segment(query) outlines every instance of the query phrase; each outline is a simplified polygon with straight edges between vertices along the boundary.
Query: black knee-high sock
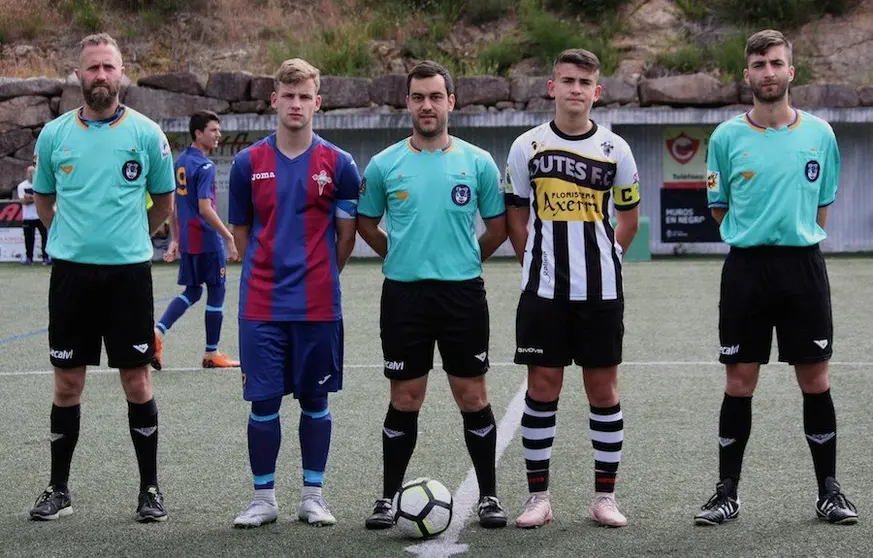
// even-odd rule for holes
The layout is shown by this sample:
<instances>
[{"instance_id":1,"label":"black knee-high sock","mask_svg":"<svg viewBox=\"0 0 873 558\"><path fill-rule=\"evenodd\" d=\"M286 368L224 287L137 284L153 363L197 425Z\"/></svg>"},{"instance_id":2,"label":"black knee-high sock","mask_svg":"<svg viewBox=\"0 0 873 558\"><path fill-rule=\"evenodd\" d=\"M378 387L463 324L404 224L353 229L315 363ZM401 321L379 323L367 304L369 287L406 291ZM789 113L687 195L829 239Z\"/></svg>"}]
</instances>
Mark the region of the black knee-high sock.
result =
<instances>
[{"instance_id":1,"label":"black knee-high sock","mask_svg":"<svg viewBox=\"0 0 873 558\"><path fill-rule=\"evenodd\" d=\"M751 431L752 419L752 397L736 397L725 394L721 409L719 424L719 471L720 479L730 478L739 482L741 472L744 453Z\"/></svg>"},{"instance_id":2,"label":"black knee-high sock","mask_svg":"<svg viewBox=\"0 0 873 558\"><path fill-rule=\"evenodd\" d=\"M80 429L80 404L68 407L60 407L56 405L52 405L50 417L51 441L51 469L50 484L56 489L67 488L72 457L78 440Z\"/></svg>"},{"instance_id":3,"label":"black knee-high sock","mask_svg":"<svg viewBox=\"0 0 873 558\"><path fill-rule=\"evenodd\" d=\"M825 481L827 477L835 477L836 463L836 416L830 390L817 394L803 393L803 413L804 429L808 444L811 452L820 495L824 493Z\"/></svg>"},{"instance_id":4,"label":"black knee-high sock","mask_svg":"<svg viewBox=\"0 0 873 558\"><path fill-rule=\"evenodd\" d=\"M461 413L463 418L465 442L476 472L480 493L480 498L484 496L496 496L496 442L497 428L491 406L490 404L478 411Z\"/></svg>"},{"instance_id":5,"label":"black knee-high sock","mask_svg":"<svg viewBox=\"0 0 873 558\"><path fill-rule=\"evenodd\" d=\"M130 429L140 474L140 491L144 490L149 486L157 486L157 462L158 428L158 410L154 398L147 402L140 404L128 402L128 413Z\"/></svg>"},{"instance_id":6,"label":"black knee-high sock","mask_svg":"<svg viewBox=\"0 0 873 558\"><path fill-rule=\"evenodd\" d=\"M406 470L413 453L417 440L417 431L418 411L399 411L390 404L383 426L383 498L392 498L401 487Z\"/></svg>"}]
</instances>

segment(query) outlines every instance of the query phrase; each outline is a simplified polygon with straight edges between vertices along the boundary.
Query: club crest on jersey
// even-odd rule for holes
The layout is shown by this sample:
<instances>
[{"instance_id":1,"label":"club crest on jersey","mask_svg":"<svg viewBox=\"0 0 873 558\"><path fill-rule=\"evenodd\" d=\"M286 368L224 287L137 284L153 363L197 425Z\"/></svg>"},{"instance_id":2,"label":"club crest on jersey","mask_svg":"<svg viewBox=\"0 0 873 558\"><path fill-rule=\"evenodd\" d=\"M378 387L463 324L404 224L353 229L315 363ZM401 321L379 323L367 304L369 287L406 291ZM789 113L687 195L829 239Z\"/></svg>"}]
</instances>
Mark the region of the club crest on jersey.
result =
<instances>
[{"instance_id":1,"label":"club crest on jersey","mask_svg":"<svg viewBox=\"0 0 873 558\"><path fill-rule=\"evenodd\" d=\"M137 179L140 175L142 171L141 163L131 160L124 163L122 167L122 173L125 179L129 181L133 181Z\"/></svg>"},{"instance_id":2,"label":"club crest on jersey","mask_svg":"<svg viewBox=\"0 0 873 558\"><path fill-rule=\"evenodd\" d=\"M604 156L609 157L613 150L614 150L614 146L612 142L608 140L602 143L601 144L601 148L604 155Z\"/></svg>"},{"instance_id":3,"label":"club crest on jersey","mask_svg":"<svg viewBox=\"0 0 873 558\"><path fill-rule=\"evenodd\" d=\"M454 186L451 192L452 200L457 206L463 206L470 202L471 192L469 186L461 184Z\"/></svg>"},{"instance_id":4,"label":"club crest on jersey","mask_svg":"<svg viewBox=\"0 0 873 558\"><path fill-rule=\"evenodd\" d=\"M818 179L820 172L820 165L817 161L813 160L807 162L805 168L805 173L806 177L809 182L814 182Z\"/></svg>"},{"instance_id":5,"label":"club crest on jersey","mask_svg":"<svg viewBox=\"0 0 873 558\"><path fill-rule=\"evenodd\" d=\"M318 174L314 174L311 178L318 184L318 189L319 195L323 195L323 192L326 185L331 183L332 179L328 175L325 170L321 170Z\"/></svg>"}]
</instances>

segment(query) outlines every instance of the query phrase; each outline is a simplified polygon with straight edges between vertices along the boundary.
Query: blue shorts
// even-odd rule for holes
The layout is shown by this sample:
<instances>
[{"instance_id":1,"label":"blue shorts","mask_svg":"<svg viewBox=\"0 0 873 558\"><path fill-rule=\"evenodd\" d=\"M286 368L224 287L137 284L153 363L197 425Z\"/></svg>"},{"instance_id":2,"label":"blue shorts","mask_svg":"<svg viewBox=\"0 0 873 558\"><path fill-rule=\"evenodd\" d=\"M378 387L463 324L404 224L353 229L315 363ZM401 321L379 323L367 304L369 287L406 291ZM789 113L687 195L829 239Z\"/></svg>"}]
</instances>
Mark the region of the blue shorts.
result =
<instances>
[{"instance_id":1,"label":"blue shorts","mask_svg":"<svg viewBox=\"0 0 873 558\"><path fill-rule=\"evenodd\" d=\"M343 337L343 320L331 322L270 322L239 319L239 338L244 400L249 401L260 401L291 394L297 399L324 395L342 389Z\"/></svg>"},{"instance_id":2,"label":"blue shorts","mask_svg":"<svg viewBox=\"0 0 873 558\"><path fill-rule=\"evenodd\" d=\"M197 286L205 283L215 285L224 284L226 280L226 271L225 254L223 250L218 251L195 254L181 253L177 284L185 286Z\"/></svg>"}]
</instances>

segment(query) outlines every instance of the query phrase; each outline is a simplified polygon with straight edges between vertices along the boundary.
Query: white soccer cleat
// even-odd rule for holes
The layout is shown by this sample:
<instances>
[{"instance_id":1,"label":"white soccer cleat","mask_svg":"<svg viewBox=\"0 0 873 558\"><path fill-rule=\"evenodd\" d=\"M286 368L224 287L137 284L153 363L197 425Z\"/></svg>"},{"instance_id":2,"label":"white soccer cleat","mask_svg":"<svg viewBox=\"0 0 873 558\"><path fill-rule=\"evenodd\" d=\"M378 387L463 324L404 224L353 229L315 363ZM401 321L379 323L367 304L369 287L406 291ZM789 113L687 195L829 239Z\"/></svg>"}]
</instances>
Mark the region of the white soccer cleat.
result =
<instances>
[{"instance_id":1,"label":"white soccer cleat","mask_svg":"<svg viewBox=\"0 0 873 558\"><path fill-rule=\"evenodd\" d=\"M302 497L298 512L298 517L300 521L304 521L313 526L330 526L336 524L336 520L327 507L326 501L321 497Z\"/></svg>"},{"instance_id":2,"label":"white soccer cleat","mask_svg":"<svg viewBox=\"0 0 873 558\"><path fill-rule=\"evenodd\" d=\"M537 493L529 496L524 505L524 509L521 515L516 519L516 526L519 528L531 529L540 527L552 521L552 511L548 493Z\"/></svg>"},{"instance_id":3,"label":"white soccer cleat","mask_svg":"<svg viewBox=\"0 0 873 558\"><path fill-rule=\"evenodd\" d=\"M622 527L627 525L627 519L618 509L614 493L596 493L591 507L591 511L594 521L602 525L612 527Z\"/></svg>"},{"instance_id":4,"label":"white soccer cleat","mask_svg":"<svg viewBox=\"0 0 873 558\"><path fill-rule=\"evenodd\" d=\"M253 528L258 527L275 522L278 517L278 507L261 499L254 499L247 509L234 520L234 526L240 528Z\"/></svg>"}]
</instances>

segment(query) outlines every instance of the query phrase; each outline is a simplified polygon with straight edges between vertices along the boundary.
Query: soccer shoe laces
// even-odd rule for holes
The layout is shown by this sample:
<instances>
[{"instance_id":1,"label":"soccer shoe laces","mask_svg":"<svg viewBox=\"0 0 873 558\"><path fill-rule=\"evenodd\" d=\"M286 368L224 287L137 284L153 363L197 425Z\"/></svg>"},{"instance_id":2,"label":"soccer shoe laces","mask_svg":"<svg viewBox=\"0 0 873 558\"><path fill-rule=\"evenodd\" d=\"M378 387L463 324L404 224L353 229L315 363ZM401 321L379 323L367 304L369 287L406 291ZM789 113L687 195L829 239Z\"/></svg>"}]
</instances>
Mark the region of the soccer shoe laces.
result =
<instances>
[{"instance_id":1,"label":"soccer shoe laces","mask_svg":"<svg viewBox=\"0 0 873 558\"><path fill-rule=\"evenodd\" d=\"M708 510L714 510L718 508L728 507L729 497L727 494L717 491L702 507L701 505L701 510L707 511Z\"/></svg>"},{"instance_id":2,"label":"soccer shoe laces","mask_svg":"<svg viewBox=\"0 0 873 558\"><path fill-rule=\"evenodd\" d=\"M595 505L601 507L605 508L610 511L617 512L618 510L617 503L615 499L612 495L600 495L595 500Z\"/></svg>"},{"instance_id":3,"label":"soccer shoe laces","mask_svg":"<svg viewBox=\"0 0 873 558\"><path fill-rule=\"evenodd\" d=\"M481 514L482 511L497 511L502 510L499 502L496 497L490 496L484 496L480 501L478 508Z\"/></svg>"},{"instance_id":4,"label":"soccer shoe laces","mask_svg":"<svg viewBox=\"0 0 873 558\"><path fill-rule=\"evenodd\" d=\"M838 508L851 510L853 513L857 513L856 507L854 505L842 492L835 492L826 496L822 505L822 509L825 513L829 512L833 509Z\"/></svg>"}]
</instances>

